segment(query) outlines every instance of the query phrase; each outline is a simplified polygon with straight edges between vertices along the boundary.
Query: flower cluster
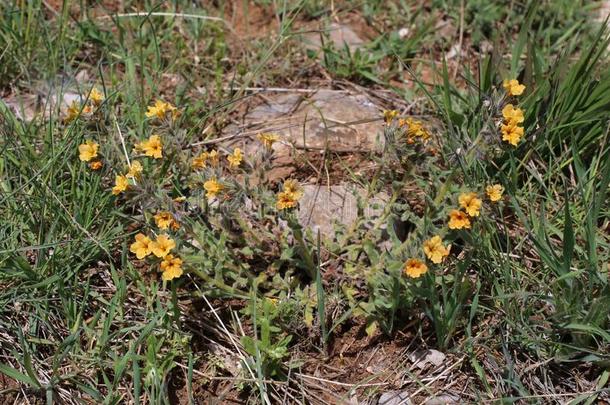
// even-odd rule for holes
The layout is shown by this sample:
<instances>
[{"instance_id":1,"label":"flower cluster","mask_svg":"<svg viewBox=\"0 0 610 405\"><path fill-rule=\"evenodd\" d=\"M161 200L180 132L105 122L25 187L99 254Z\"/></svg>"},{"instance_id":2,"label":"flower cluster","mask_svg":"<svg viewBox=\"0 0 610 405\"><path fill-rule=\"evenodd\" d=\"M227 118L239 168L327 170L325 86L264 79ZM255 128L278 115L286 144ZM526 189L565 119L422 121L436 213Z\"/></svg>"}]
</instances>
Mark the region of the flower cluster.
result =
<instances>
[{"instance_id":1,"label":"flower cluster","mask_svg":"<svg viewBox=\"0 0 610 405\"><path fill-rule=\"evenodd\" d=\"M424 127L422 122L411 118L407 118L405 119L400 119L398 124L399 128L404 128L407 138L407 143L411 144L415 143L416 139L420 139L420 140L425 142L429 140L431 136L427 129Z\"/></svg>"},{"instance_id":2,"label":"flower cluster","mask_svg":"<svg viewBox=\"0 0 610 405\"><path fill-rule=\"evenodd\" d=\"M181 276L183 272L182 267L183 260L169 253L176 247L175 241L166 234L158 235L155 240L151 240L149 237L142 233L138 233L135 237L135 241L130 245L130 252L136 255L137 259L141 260L152 254L154 257L161 259L160 268L162 272L162 279L168 281Z\"/></svg>"},{"instance_id":3,"label":"flower cluster","mask_svg":"<svg viewBox=\"0 0 610 405\"><path fill-rule=\"evenodd\" d=\"M124 174L117 174L115 177L115 184L112 190L113 195L118 195L126 191L141 178L143 167L139 160L133 160L128 166L127 172ZM159 135L152 135L147 139L136 143L134 147L134 152L138 154L156 159L161 159L163 156L163 146L161 138Z\"/></svg>"},{"instance_id":4,"label":"flower cluster","mask_svg":"<svg viewBox=\"0 0 610 405\"><path fill-rule=\"evenodd\" d=\"M162 230L166 230L170 228L173 230L178 230L180 227L180 225L175 218L171 212L165 211L161 211L154 215L154 219L156 224L158 228Z\"/></svg>"},{"instance_id":5,"label":"flower cluster","mask_svg":"<svg viewBox=\"0 0 610 405\"><path fill-rule=\"evenodd\" d=\"M451 246L450 245L444 246L442 238L438 235L436 235L431 238L423 242L423 251L428 260L435 264L441 264L448 255L449 255ZM414 278L418 278L428 271L428 266L422 261L416 258L410 258L405 263L403 271L409 277Z\"/></svg>"},{"instance_id":6,"label":"flower cluster","mask_svg":"<svg viewBox=\"0 0 610 405\"><path fill-rule=\"evenodd\" d=\"M155 103L147 108L146 117L152 119L157 119L162 121L167 120L175 120L180 114L179 110L171 104L163 101L164 100L156 100Z\"/></svg>"},{"instance_id":7,"label":"flower cluster","mask_svg":"<svg viewBox=\"0 0 610 405\"><path fill-rule=\"evenodd\" d=\"M458 198L460 209L452 209L449 214L448 228L453 230L456 229L471 229L471 219L479 216L483 202L475 192L466 192L460 194ZM427 259L434 264L441 264L450 253L451 245L444 245L441 236L436 235L423 242L423 252ZM428 271L428 267L422 260L415 258L409 258L404 265L403 272L409 277L414 278L418 278ZM486 193L489 200L494 203L501 200L504 189L500 184L494 184L486 187Z\"/></svg>"},{"instance_id":8,"label":"flower cluster","mask_svg":"<svg viewBox=\"0 0 610 405\"><path fill-rule=\"evenodd\" d=\"M78 149L79 153L79 159L84 162L89 162L89 167L93 170L99 170L103 165L102 161L98 157L99 144L91 140L86 140L84 144L79 145Z\"/></svg>"},{"instance_id":9,"label":"flower cluster","mask_svg":"<svg viewBox=\"0 0 610 405\"><path fill-rule=\"evenodd\" d=\"M391 138L392 142L395 138L393 134L396 133L400 134L406 137L406 143L410 145L414 144L418 140L425 143L431 138L431 134L424 126L422 122L409 117L407 118L398 118L398 112L395 110L383 110L383 118L387 128L385 129L392 134ZM399 150L401 146L399 141Z\"/></svg>"},{"instance_id":10,"label":"flower cluster","mask_svg":"<svg viewBox=\"0 0 610 405\"><path fill-rule=\"evenodd\" d=\"M270 150L275 142L279 140L279 136L277 134L267 133L261 133L257 135L257 137L263 144L266 149Z\"/></svg>"},{"instance_id":11,"label":"flower cluster","mask_svg":"<svg viewBox=\"0 0 610 405\"><path fill-rule=\"evenodd\" d=\"M163 147L161 139L159 135L151 135L148 139L140 142L136 144L134 149L136 153L141 153L148 157L152 157L156 159L161 159L163 156L162 151Z\"/></svg>"},{"instance_id":12,"label":"flower cluster","mask_svg":"<svg viewBox=\"0 0 610 405\"><path fill-rule=\"evenodd\" d=\"M297 206L298 202L303 196L303 190L296 180L289 179L284 182L282 191L278 193L276 205L277 209L281 210L293 208Z\"/></svg>"},{"instance_id":13,"label":"flower cluster","mask_svg":"<svg viewBox=\"0 0 610 405\"><path fill-rule=\"evenodd\" d=\"M517 108L511 104L508 104L502 109L503 121L501 125L502 140L507 142L516 147L524 134L524 129L521 125L524 121L523 111L519 108ZM516 80L504 80L504 86L509 96L517 96L522 94L525 89L525 86L521 84Z\"/></svg>"},{"instance_id":14,"label":"flower cluster","mask_svg":"<svg viewBox=\"0 0 610 405\"><path fill-rule=\"evenodd\" d=\"M194 157L191 162L191 167L196 170L205 169L208 165L211 167L217 167L220 161L220 156L217 150L213 150L207 151L202 152Z\"/></svg>"},{"instance_id":15,"label":"flower cluster","mask_svg":"<svg viewBox=\"0 0 610 405\"><path fill-rule=\"evenodd\" d=\"M191 161L191 167L195 172L204 170L204 178L206 179L203 183L203 188L206 192L206 196L209 200L217 198L221 192L225 191L226 187L222 180L218 180L222 175L221 158L221 154L215 149L207 151L203 151L193 157ZM241 148L236 148L231 152L226 155L227 166L231 170L237 169L242 166L245 157Z\"/></svg>"},{"instance_id":16,"label":"flower cluster","mask_svg":"<svg viewBox=\"0 0 610 405\"><path fill-rule=\"evenodd\" d=\"M526 87L522 84L520 84L518 80L514 79L507 79L503 81L503 86L509 96L518 96L522 95Z\"/></svg>"},{"instance_id":17,"label":"flower cluster","mask_svg":"<svg viewBox=\"0 0 610 405\"><path fill-rule=\"evenodd\" d=\"M95 87L91 89L91 90L88 96L87 101L84 105L76 101L73 101L68 108L66 116L64 119L64 123L69 123L74 120L81 115L88 116L92 115L97 108L101 105L104 100L104 95Z\"/></svg>"}]
</instances>

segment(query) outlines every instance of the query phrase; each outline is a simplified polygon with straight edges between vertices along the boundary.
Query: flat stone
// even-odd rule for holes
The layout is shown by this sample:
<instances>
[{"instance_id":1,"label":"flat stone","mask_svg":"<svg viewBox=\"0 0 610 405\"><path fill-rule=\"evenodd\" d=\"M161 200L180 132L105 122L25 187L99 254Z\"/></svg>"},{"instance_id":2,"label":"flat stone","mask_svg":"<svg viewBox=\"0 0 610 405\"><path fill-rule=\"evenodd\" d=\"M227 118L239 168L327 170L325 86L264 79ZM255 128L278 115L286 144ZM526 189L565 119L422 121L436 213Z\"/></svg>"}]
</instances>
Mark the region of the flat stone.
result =
<instances>
[{"instance_id":1,"label":"flat stone","mask_svg":"<svg viewBox=\"0 0 610 405\"><path fill-rule=\"evenodd\" d=\"M321 185L304 185L304 194L299 204L298 221L305 227L311 230L314 235L319 231L323 238L334 238L334 224L338 223L350 227L358 220L358 198L366 198L366 190L348 183L340 185L327 186ZM364 218L371 220L377 218L383 214L383 205L390 198L386 195L380 194L369 199L364 208Z\"/></svg>"},{"instance_id":2,"label":"flat stone","mask_svg":"<svg viewBox=\"0 0 610 405\"><path fill-rule=\"evenodd\" d=\"M382 394L378 401L378 405L412 405L408 391L393 391L387 392Z\"/></svg>"},{"instance_id":3,"label":"flat stone","mask_svg":"<svg viewBox=\"0 0 610 405\"><path fill-rule=\"evenodd\" d=\"M224 136L239 135L221 144L225 149L239 147L248 155L256 155L263 147L254 135L260 133L273 133L279 135L279 141L273 144L274 153L272 164L273 169L282 168L271 173L283 176L273 178L278 179L290 175L295 150L322 151L326 149L337 152L366 152L383 150L383 124L380 111L365 95L329 90L321 90L311 94L289 93L265 98L266 102L254 108L243 116L240 125L229 125L224 132Z\"/></svg>"},{"instance_id":4,"label":"flat stone","mask_svg":"<svg viewBox=\"0 0 610 405\"><path fill-rule=\"evenodd\" d=\"M425 405L440 405L459 404L464 402L458 397L454 395L448 394L441 394L430 399L425 402Z\"/></svg>"},{"instance_id":5,"label":"flat stone","mask_svg":"<svg viewBox=\"0 0 610 405\"><path fill-rule=\"evenodd\" d=\"M16 95L10 96L1 100L15 116L18 119L25 121L30 121L34 119L37 114L39 107L39 101L37 96L32 94L24 94L20 95Z\"/></svg>"},{"instance_id":6,"label":"flat stone","mask_svg":"<svg viewBox=\"0 0 610 405\"><path fill-rule=\"evenodd\" d=\"M441 366L445 362L446 355L439 351L432 349L427 350L419 350L414 352L409 355L409 360L415 364L419 368L423 370L429 365L437 367Z\"/></svg>"},{"instance_id":7,"label":"flat stone","mask_svg":"<svg viewBox=\"0 0 610 405\"><path fill-rule=\"evenodd\" d=\"M56 111L58 104L62 114L66 113L67 109L74 101L81 102L85 98L76 93L67 92L60 95L52 95L49 97L26 93L10 96L2 100L18 119L25 121L30 121L40 116L46 119L50 118L51 114Z\"/></svg>"},{"instance_id":8,"label":"flat stone","mask_svg":"<svg viewBox=\"0 0 610 405\"><path fill-rule=\"evenodd\" d=\"M364 42L350 26L336 23L332 23L322 32L310 32L302 36L302 41L307 49L318 51L322 48L321 36L328 34L328 38L333 45L335 49L342 49L346 45L349 47L350 51L354 51L364 45Z\"/></svg>"},{"instance_id":9,"label":"flat stone","mask_svg":"<svg viewBox=\"0 0 610 405\"><path fill-rule=\"evenodd\" d=\"M256 107L244 117L243 128L258 128L258 130L249 132L271 132L280 135L280 141L273 146L277 153L290 145L303 149L323 150L327 149L339 152L370 151L383 147L383 124L379 110L365 95L353 95L330 90L321 90L307 98L301 95L287 94L270 99L268 103ZM240 132L235 126L230 126L226 132ZM246 139L242 139L230 143L251 143ZM247 145L241 145L245 151L249 149Z\"/></svg>"}]
</instances>

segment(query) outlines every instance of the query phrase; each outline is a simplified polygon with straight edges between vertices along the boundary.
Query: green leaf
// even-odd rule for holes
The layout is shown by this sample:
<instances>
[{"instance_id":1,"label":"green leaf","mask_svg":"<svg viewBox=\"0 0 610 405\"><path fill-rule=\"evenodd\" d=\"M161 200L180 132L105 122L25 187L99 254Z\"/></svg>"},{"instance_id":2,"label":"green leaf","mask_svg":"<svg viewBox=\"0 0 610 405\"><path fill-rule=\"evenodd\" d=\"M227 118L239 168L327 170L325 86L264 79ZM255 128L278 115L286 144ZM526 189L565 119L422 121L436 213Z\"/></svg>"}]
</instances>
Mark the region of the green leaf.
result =
<instances>
[{"instance_id":1,"label":"green leaf","mask_svg":"<svg viewBox=\"0 0 610 405\"><path fill-rule=\"evenodd\" d=\"M0 372L8 377L21 382L30 386L37 388L41 388L40 384L29 376L22 373L8 365L0 363Z\"/></svg>"}]
</instances>

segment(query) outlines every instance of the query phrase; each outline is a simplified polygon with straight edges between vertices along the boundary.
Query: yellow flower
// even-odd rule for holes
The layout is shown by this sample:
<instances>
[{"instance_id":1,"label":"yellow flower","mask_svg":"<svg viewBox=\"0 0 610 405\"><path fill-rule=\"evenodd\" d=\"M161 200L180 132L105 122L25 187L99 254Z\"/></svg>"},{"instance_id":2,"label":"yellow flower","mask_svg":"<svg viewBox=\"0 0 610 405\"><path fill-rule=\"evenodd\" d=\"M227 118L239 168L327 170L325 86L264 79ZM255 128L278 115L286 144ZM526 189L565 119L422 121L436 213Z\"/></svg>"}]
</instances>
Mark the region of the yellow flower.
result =
<instances>
[{"instance_id":1,"label":"yellow flower","mask_svg":"<svg viewBox=\"0 0 610 405\"><path fill-rule=\"evenodd\" d=\"M162 143L160 137L157 135L152 135L146 140L136 144L136 149L143 152L147 156L153 157L156 159L162 158Z\"/></svg>"},{"instance_id":2,"label":"yellow flower","mask_svg":"<svg viewBox=\"0 0 610 405\"><path fill-rule=\"evenodd\" d=\"M80 109L80 104L75 101L73 101L70 105L67 110L67 115L64 120L64 122L68 123L72 121L76 118L78 117L81 107Z\"/></svg>"},{"instance_id":3,"label":"yellow flower","mask_svg":"<svg viewBox=\"0 0 610 405\"><path fill-rule=\"evenodd\" d=\"M292 179L289 179L284 182L283 187L283 191L278 193L277 198L276 207L281 210L290 208L294 208L303 195L303 190L297 181Z\"/></svg>"},{"instance_id":4,"label":"yellow flower","mask_svg":"<svg viewBox=\"0 0 610 405\"><path fill-rule=\"evenodd\" d=\"M206 197L209 198L213 198L217 196L224 188L225 187L214 178L205 182L203 186L206 191Z\"/></svg>"},{"instance_id":5,"label":"yellow flower","mask_svg":"<svg viewBox=\"0 0 610 405\"><path fill-rule=\"evenodd\" d=\"M294 199L298 200L302 197L303 193L303 189L297 181L292 179L289 179L284 182L283 187L283 191L289 193L293 195Z\"/></svg>"},{"instance_id":6,"label":"yellow flower","mask_svg":"<svg viewBox=\"0 0 610 405\"><path fill-rule=\"evenodd\" d=\"M463 212L459 210L452 210L449 214L449 218L448 227L451 229L460 229L464 228L469 229L471 225L470 221L467 215Z\"/></svg>"},{"instance_id":7,"label":"yellow flower","mask_svg":"<svg viewBox=\"0 0 610 405\"><path fill-rule=\"evenodd\" d=\"M156 224L159 228L164 230L169 228L170 226L174 222L174 218L172 214L171 213L166 211L162 211L154 215L155 222Z\"/></svg>"},{"instance_id":8,"label":"yellow flower","mask_svg":"<svg viewBox=\"0 0 610 405\"><path fill-rule=\"evenodd\" d=\"M409 118L407 121L408 126L407 135L409 138L420 137L425 141L429 139L430 135L428 131L424 128L422 121L413 120Z\"/></svg>"},{"instance_id":9,"label":"yellow flower","mask_svg":"<svg viewBox=\"0 0 610 405\"><path fill-rule=\"evenodd\" d=\"M115 178L115 185L112 189L112 194L117 195L125 191L129 188L129 183L127 177L123 175L117 175Z\"/></svg>"},{"instance_id":10,"label":"yellow flower","mask_svg":"<svg viewBox=\"0 0 610 405\"><path fill-rule=\"evenodd\" d=\"M160 265L162 272L163 270L162 277L163 281L169 281L175 278L180 277L183 273L181 266L183 262L181 259L170 254L168 254L163 260Z\"/></svg>"},{"instance_id":11,"label":"yellow flower","mask_svg":"<svg viewBox=\"0 0 610 405\"><path fill-rule=\"evenodd\" d=\"M501 126L502 140L507 142L514 146L517 146L522 137L524 133L524 128L517 125L517 124L508 122L510 123L504 124Z\"/></svg>"},{"instance_id":12,"label":"yellow flower","mask_svg":"<svg viewBox=\"0 0 610 405\"><path fill-rule=\"evenodd\" d=\"M203 152L196 156L192 159L191 166L194 169L201 169L205 168L207 159L208 159L208 152Z\"/></svg>"},{"instance_id":13,"label":"yellow flower","mask_svg":"<svg viewBox=\"0 0 610 405\"><path fill-rule=\"evenodd\" d=\"M130 252L134 253L138 259L142 259L147 256L151 253L151 241L148 237L141 233L138 233L135 237L135 242L131 244L130 248Z\"/></svg>"},{"instance_id":14,"label":"yellow flower","mask_svg":"<svg viewBox=\"0 0 610 405\"><path fill-rule=\"evenodd\" d=\"M404 268L404 273L408 276L412 278L418 278L422 275L426 273L428 270L427 266L423 262L415 258L411 258L406 261Z\"/></svg>"},{"instance_id":15,"label":"yellow flower","mask_svg":"<svg viewBox=\"0 0 610 405\"><path fill-rule=\"evenodd\" d=\"M145 114L147 118L157 118L162 120L166 117L168 113L171 113L171 118L175 118L180 114L175 107L169 103L165 102L161 100L156 100L153 106L149 106Z\"/></svg>"},{"instance_id":16,"label":"yellow flower","mask_svg":"<svg viewBox=\"0 0 610 405\"><path fill-rule=\"evenodd\" d=\"M92 89L89 95L89 98L93 104L97 106L101 104L104 99L104 95L96 88L92 88Z\"/></svg>"},{"instance_id":17,"label":"yellow flower","mask_svg":"<svg viewBox=\"0 0 610 405\"><path fill-rule=\"evenodd\" d=\"M101 169L103 167L103 163L101 161L97 160L89 163L89 167L92 168L90 169L96 171Z\"/></svg>"},{"instance_id":18,"label":"yellow flower","mask_svg":"<svg viewBox=\"0 0 610 405\"><path fill-rule=\"evenodd\" d=\"M127 174L126 175L127 178L131 178L134 179L139 178L143 170L143 168L140 162L136 160L132 162Z\"/></svg>"},{"instance_id":19,"label":"yellow flower","mask_svg":"<svg viewBox=\"0 0 610 405\"><path fill-rule=\"evenodd\" d=\"M486 192L488 197L490 201L495 202L501 200L504 189L500 184L493 184L495 185L490 185L486 187Z\"/></svg>"},{"instance_id":20,"label":"yellow flower","mask_svg":"<svg viewBox=\"0 0 610 405\"><path fill-rule=\"evenodd\" d=\"M479 211L483 202L477 197L476 193L472 192L468 193L462 193L459 197L459 203L461 207L465 209L469 216L473 217L475 216L479 216Z\"/></svg>"},{"instance_id":21,"label":"yellow flower","mask_svg":"<svg viewBox=\"0 0 610 405\"><path fill-rule=\"evenodd\" d=\"M279 193L278 192L276 205L277 209L282 210L296 207L298 200L294 194L286 191L283 191Z\"/></svg>"},{"instance_id":22,"label":"yellow flower","mask_svg":"<svg viewBox=\"0 0 610 405\"><path fill-rule=\"evenodd\" d=\"M229 165L231 168L235 168L239 166L241 164L243 157L242 152L240 148L235 148L233 152L233 154L227 156L227 160L229 161Z\"/></svg>"},{"instance_id":23,"label":"yellow flower","mask_svg":"<svg viewBox=\"0 0 610 405\"><path fill-rule=\"evenodd\" d=\"M450 250L450 246L445 247L442 243L442 239L438 236L435 236L430 239L424 241L423 248L426 257L434 263L437 264L441 263L446 256L448 256Z\"/></svg>"},{"instance_id":24,"label":"yellow flower","mask_svg":"<svg viewBox=\"0 0 610 405\"><path fill-rule=\"evenodd\" d=\"M509 96L517 96L521 95L524 91L526 87L518 82L518 80L513 79L511 80L504 80L503 85L504 89L505 89Z\"/></svg>"},{"instance_id":25,"label":"yellow flower","mask_svg":"<svg viewBox=\"0 0 610 405\"><path fill-rule=\"evenodd\" d=\"M213 150L208 153L208 160L211 166L214 167L218 166L220 159L220 155L217 150Z\"/></svg>"},{"instance_id":26,"label":"yellow flower","mask_svg":"<svg viewBox=\"0 0 610 405\"><path fill-rule=\"evenodd\" d=\"M398 111L394 110L383 110L383 113L384 121L388 124L392 123L394 119L398 116Z\"/></svg>"},{"instance_id":27,"label":"yellow flower","mask_svg":"<svg viewBox=\"0 0 610 405\"><path fill-rule=\"evenodd\" d=\"M173 199L173 201L177 203L181 203L185 201L186 201L186 197L184 196L178 196Z\"/></svg>"},{"instance_id":28,"label":"yellow flower","mask_svg":"<svg viewBox=\"0 0 610 405\"><path fill-rule=\"evenodd\" d=\"M79 160L88 162L97 156L99 145L95 141L88 140L83 144L79 145L78 149L79 151Z\"/></svg>"},{"instance_id":29,"label":"yellow flower","mask_svg":"<svg viewBox=\"0 0 610 405\"><path fill-rule=\"evenodd\" d=\"M508 104L503 108L502 113L504 118L507 123L511 123L516 124L522 123L524 120L523 110L519 108L515 108L512 104Z\"/></svg>"},{"instance_id":30,"label":"yellow flower","mask_svg":"<svg viewBox=\"0 0 610 405\"><path fill-rule=\"evenodd\" d=\"M275 134L267 133L262 133L257 135L257 137L263 144L265 148L270 149L272 148L273 143L274 143L279 140L279 136Z\"/></svg>"},{"instance_id":31,"label":"yellow flower","mask_svg":"<svg viewBox=\"0 0 610 405\"><path fill-rule=\"evenodd\" d=\"M175 248L176 245L173 239L171 239L167 234L162 234L157 236L156 240L150 243L150 249L152 253L156 256L160 258L167 256L171 250Z\"/></svg>"}]
</instances>

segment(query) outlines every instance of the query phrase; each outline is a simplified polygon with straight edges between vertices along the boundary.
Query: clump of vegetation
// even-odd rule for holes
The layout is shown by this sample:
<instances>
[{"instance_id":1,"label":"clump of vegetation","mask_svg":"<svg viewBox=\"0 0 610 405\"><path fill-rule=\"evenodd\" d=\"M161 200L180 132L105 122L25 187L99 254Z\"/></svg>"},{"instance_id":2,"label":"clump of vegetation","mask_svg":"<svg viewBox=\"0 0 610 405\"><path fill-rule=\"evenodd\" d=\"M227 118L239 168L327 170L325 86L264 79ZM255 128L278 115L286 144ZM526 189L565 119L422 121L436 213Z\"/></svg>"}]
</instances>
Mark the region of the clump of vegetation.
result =
<instances>
[{"instance_id":1,"label":"clump of vegetation","mask_svg":"<svg viewBox=\"0 0 610 405\"><path fill-rule=\"evenodd\" d=\"M574 2L482 2L434 1L429 8L379 1L325 3L316 1L239 2L195 8L187 1L143 11L134 4L84 7L81 3L11 2L0 6L0 148L0 398L5 402L174 403L177 398L194 404L210 396L247 403L341 403L353 398L372 399L391 391L405 392L420 403L439 394L459 396L456 402L568 400L577 403L607 402L610 352L610 233L610 81L607 29L588 25L590 11ZM379 149L334 151L329 141L322 151L292 143L281 130L266 130L295 112L316 88L355 92L380 112L364 121L378 123ZM352 223L332 223L330 235L308 225L302 218L311 191L347 184L363 192L355 196L358 213ZM364 23L369 35L356 50L323 34L319 50L307 52L297 38L316 19ZM250 125L245 118L257 95L275 109L284 109L270 91L298 97L296 107ZM439 15L446 21L460 21L458 56L451 56L434 28ZM323 119L324 127L352 128L363 123ZM297 169L286 175L277 166L286 159ZM481 52L482 40L494 41L491 52Z\"/></svg>"}]
</instances>

